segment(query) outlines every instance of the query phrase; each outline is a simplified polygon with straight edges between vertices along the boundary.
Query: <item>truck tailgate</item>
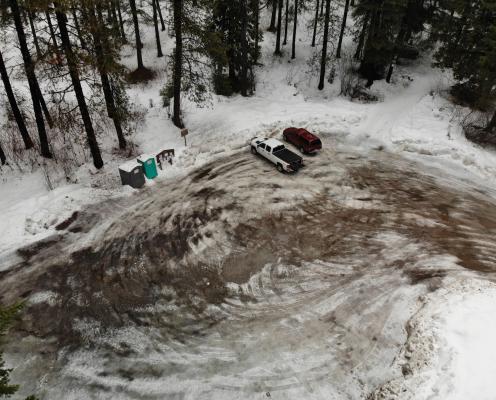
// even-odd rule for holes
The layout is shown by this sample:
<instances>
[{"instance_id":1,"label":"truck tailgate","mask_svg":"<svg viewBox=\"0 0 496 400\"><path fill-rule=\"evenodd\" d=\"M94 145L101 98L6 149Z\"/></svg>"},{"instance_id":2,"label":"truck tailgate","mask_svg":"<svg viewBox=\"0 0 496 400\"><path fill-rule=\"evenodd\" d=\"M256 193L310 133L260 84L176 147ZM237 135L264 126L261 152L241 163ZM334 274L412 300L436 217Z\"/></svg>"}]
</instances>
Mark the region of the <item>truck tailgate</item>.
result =
<instances>
[{"instance_id":1,"label":"truck tailgate","mask_svg":"<svg viewBox=\"0 0 496 400\"><path fill-rule=\"evenodd\" d=\"M273 153L276 157L289 164L294 168L292 169L298 170L303 164L303 159L299 156L291 151L285 148L281 150L274 153Z\"/></svg>"}]
</instances>

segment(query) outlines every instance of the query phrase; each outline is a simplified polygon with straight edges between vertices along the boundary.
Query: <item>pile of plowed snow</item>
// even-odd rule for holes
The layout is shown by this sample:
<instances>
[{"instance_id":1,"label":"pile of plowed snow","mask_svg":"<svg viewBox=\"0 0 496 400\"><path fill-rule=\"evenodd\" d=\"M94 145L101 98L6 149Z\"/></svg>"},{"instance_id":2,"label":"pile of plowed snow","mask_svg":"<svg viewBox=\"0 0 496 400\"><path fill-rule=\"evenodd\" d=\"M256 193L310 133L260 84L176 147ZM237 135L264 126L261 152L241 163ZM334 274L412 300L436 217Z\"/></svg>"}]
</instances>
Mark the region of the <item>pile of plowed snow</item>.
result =
<instances>
[{"instance_id":1,"label":"pile of plowed snow","mask_svg":"<svg viewBox=\"0 0 496 400\"><path fill-rule=\"evenodd\" d=\"M421 299L424 305L408 324L408 340L402 352L395 363L402 376L385 384L374 392L370 399L409 399L422 400L427 399L460 400L474 399L483 400L496 400L495 382L496 372L496 284L475 279L468 279L462 282L453 280L445 287Z\"/></svg>"}]
</instances>

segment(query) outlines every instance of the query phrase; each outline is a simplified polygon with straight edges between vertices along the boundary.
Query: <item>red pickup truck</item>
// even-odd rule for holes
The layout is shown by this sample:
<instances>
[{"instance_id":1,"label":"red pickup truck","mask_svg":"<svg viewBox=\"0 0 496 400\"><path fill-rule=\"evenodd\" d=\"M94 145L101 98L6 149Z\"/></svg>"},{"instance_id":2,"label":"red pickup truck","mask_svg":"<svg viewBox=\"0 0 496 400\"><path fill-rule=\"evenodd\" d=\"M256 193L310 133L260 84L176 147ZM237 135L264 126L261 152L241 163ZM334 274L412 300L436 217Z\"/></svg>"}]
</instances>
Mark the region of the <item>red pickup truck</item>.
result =
<instances>
[{"instance_id":1,"label":"red pickup truck","mask_svg":"<svg viewBox=\"0 0 496 400\"><path fill-rule=\"evenodd\" d=\"M283 135L284 140L291 143L297 147L302 153L313 153L317 151L322 149L322 143L320 139L316 136L305 129L301 128L296 128L292 127L284 130Z\"/></svg>"}]
</instances>

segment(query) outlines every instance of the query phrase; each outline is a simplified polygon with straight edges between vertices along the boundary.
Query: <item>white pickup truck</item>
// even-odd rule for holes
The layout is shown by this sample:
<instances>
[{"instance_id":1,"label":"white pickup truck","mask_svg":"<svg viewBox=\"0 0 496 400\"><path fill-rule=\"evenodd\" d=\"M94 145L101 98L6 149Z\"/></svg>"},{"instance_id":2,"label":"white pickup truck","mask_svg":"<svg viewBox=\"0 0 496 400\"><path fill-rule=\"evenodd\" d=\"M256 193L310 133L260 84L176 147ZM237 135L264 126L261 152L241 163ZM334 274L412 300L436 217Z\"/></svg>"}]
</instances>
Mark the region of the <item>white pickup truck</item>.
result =
<instances>
[{"instance_id":1,"label":"white pickup truck","mask_svg":"<svg viewBox=\"0 0 496 400\"><path fill-rule=\"evenodd\" d=\"M287 149L282 142L272 138L262 138L256 137L251 140L251 150L253 154L258 154L269 160L271 162L276 165L277 169L281 172L297 172L303 165L303 158Z\"/></svg>"}]
</instances>

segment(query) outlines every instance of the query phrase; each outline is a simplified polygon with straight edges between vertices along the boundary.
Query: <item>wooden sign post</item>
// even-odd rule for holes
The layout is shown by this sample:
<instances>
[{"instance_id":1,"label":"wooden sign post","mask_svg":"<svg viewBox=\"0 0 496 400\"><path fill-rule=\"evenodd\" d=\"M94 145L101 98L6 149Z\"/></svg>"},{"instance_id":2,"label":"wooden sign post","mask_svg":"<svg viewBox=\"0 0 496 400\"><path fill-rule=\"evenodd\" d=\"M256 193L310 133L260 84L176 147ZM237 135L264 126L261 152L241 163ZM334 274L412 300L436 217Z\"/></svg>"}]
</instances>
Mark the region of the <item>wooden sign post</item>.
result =
<instances>
[{"instance_id":1,"label":"wooden sign post","mask_svg":"<svg viewBox=\"0 0 496 400\"><path fill-rule=\"evenodd\" d=\"M186 137L189 133L188 129L184 128L185 129L181 129L181 136L184 138L185 146L187 146Z\"/></svg>"}]
</instances>

